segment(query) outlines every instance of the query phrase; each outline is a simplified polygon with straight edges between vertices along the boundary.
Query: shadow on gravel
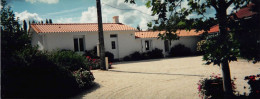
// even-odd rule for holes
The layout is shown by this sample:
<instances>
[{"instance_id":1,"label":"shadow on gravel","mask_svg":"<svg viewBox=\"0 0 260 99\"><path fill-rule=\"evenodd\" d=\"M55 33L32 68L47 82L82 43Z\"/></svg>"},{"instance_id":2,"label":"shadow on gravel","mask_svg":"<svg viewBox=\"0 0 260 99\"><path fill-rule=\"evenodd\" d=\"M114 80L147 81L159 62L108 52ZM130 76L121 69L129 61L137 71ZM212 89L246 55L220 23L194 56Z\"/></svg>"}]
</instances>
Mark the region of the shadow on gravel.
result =
<instances>
[{"instance_id":1,"label":"shadow on gravel","mask_svg":"<svg viewBox=\"0 0 260 99\"><path fill-rule=\"evenodd\" d=\"M114 62L113 65L121 64L125 64L134 63L147 62L158 61L170 59L180 59L184 58L197 57L201 57L199 56L184 56L180 57L168 57L156 59L147 59L143 60L129 61L122 61Z\"/></svg>"},{"instance_id":2,"label":"shadow on gravel","mask_svg":"<svg viewBox=\"0 0 260 99\"><path fill-rule=\"evenodd\" d=\"M90 87L85 90L84 90L73 97L69 97L72 99L83 99L86 94L87 96L87 94L92 92L98 89L99 87L100 89L100 85L98 83L94 82L94 84Z\"/></svg>"},{"instance_id":3,"label":"shadow on gravel","mask_svg":"<svg viewBox=\"0 0 260 99\"><path fill-rule=\"evenodd\" d=\"M113 70L109 70L107 71L116 72L128 73L132 73L145 74L151 74L164 75L173 75L186 76L191 76L204 77L204 75L200 75L186 74L176 74L162 73L154 73L144 72L140 72L126 71Z\"/></svg>"}]
</instances>

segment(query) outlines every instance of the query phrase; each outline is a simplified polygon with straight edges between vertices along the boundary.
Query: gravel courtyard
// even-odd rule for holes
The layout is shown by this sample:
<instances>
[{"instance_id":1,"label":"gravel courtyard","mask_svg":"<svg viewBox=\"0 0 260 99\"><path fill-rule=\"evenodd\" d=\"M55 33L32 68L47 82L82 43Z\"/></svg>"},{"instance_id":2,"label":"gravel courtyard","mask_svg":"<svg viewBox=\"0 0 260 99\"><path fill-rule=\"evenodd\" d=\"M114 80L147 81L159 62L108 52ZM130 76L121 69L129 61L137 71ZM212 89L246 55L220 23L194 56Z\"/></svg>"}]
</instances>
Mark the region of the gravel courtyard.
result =
<instances>
[{"instance_id":1,"label":"gravel courtyard","mask_svg":"<svg viewBox=\"0 0 260 99\"><path fill-rule=\"evenodd\" d=\"M174 58L159 59L139 61L129 62L119 62L112 65L113 68L108 71L94 70L92 71L94 75L97 85L89 90L78 96L75 98L94 99L199 99L198 95L197 86L198 81L203 78L208 77L213 73L217 74L221 74L221 70L218 66L208 65L203 65L202 56L194 56L196 57ZM249 92L242 87L247 86L247 82L244 81L244 77L249 75L258 74L260 73L260 63L254 64L245 60L239 60L236 62L230 62L231 78L236 77L237 90L241 92L239 93Z\"/></svg>"}]
</instances>

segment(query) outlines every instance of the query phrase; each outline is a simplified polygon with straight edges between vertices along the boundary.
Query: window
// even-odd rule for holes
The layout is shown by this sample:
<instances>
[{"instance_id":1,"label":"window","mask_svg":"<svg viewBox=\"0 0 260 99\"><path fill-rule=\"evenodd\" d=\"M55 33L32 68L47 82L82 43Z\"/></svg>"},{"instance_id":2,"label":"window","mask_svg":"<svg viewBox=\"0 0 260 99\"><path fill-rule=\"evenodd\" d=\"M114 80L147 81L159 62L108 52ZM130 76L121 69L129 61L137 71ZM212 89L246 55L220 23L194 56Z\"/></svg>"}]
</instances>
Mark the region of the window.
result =
<instances>
[{"instance_id":1,"label":"window","mask_svg":"<svg viewBox=\"0 0 260 99\"><path fill-rule=\"evenodd\" d=\"M113 41L111 42L112 48L112 49L116 49L115 41Z\"/></svg>"},{"instance_id":2,"label":"window","mask_svg":"<svg viewBox=\"0 0 260 99\"><path fill-rule=\"evenodd\" d=\"M111 33L110 38L116 38L117 36L117 34L112 34Z\"/></svg>"},{"instance_id":3,"label":"window","mask_svg":"<svg viewBox=\"0 0 260 99\"><path fill-rule=\"evenodd\" d=\"M80 51L84 51L84 41L83 37L79 38L74 38L74 51L79 52Z\"/></svg>"},{"instance_id":4,"label":"window","mask_svg":"<svg viewBox=\"0 0 260 99\"><path fill-rule=\"evenodd\" d=\"M150 50L150 44L148 40L146 40L145 43L145 48L146 50Z\"/></svg>"},{"instance_id":5,"label":"window","mask_svg":"<svg viewBox=\"0 0 260 99\"><path fill-rule=\"evenodd\" d=\"M169 50L169 41L167 40L164 41L165 47L165 52L168 52Z\"/></svg>"}]
</instances>

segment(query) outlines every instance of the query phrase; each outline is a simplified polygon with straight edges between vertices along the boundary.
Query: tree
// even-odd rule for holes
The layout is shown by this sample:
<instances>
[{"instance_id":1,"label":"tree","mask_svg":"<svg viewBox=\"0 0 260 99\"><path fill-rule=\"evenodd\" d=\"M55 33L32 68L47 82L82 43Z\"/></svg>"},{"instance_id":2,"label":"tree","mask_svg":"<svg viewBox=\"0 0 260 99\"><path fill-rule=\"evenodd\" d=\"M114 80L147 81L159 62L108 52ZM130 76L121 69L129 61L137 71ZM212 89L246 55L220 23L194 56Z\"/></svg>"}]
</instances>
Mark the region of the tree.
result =
<instances>
[{"instance_id":1,"label":"tree","mask_svg":"<svg viewBox=\"0 0 260 99\"><path fill-rule=\"evenodd\" d=\"M28 33L27 32L27 23L24 19L23 22L23 26L24 32Z\"/></svg>"},{"instance_id":2,"label":"tree","mask_svg":"<svg viewBox=\"0 0 260 99\"><path fill-rule=\"evenodd\" d=\"M49 19L49 23L52 24L52 19Z\"/></svg>"},{"instance_id":3,"label":"tree","mask_svg":"<svg viewBox=\"0 0 260 99\"><path fill-rule=\"evenodd\" d=\"M140 26L138 24L137 29L139 31L141 31Z\"/></svg>"},{"instance_id":4,"label":"tree","mask_svg":"<svg viewBox=\"0 0 260 99\"><path fill-rule=\"evenodd\" d=\"M105 63L105 51L104 40L103 27L102 23L103 25L102 20L102 16L101 9L100 0L96 0L97 12L98 19L97 17L98 25L98 30L99 42L100 60L101 60L100 62L100 66L102 70L106 70Z\"/></svg>"},{"instance_id":5,"label":"tree","mask_svg":"<svg viewBox=\"0 0 260 99\"><path fill-rule=\"evenodd\" d=\"M212 63L221 66L222 70L223 77L223 81L225 96L233 96L232 90L230 74L229 63L231 61L235 61L239 53L239 49L236 43L238 42L232 38L234 38L231 33L227 31L228 25L230 22L230 18L227 14L227 8L231 5L235 5L234 10L238 9L245 6L249 4L250 0L188 0L188 7L182 6L182 2L185 0L148 0L146 4L147 7L152 7L152 15L158 15L158 20L149 23L148 26L152 27L152 25L158 27L159 25L159 29L166 30L166 35L161 35L166 39L168 39L169 35L174 34L177 29L183 29L177 26L184 26L186 30L191 30L189 29L195 28L197 31L204 30L206 34L207 32L213 24L212 24L210 20L216 20L216 22L219 26L219 32L217 36L208 37L206 45L208 49L205 49L205 53L203 59L207 61L208 64ZM216 16L212 18L209 18L204 15L208 8L213 8L216 12ZM187 16L195 13L198 15L197 18L192 18L188 19ZM174 15L181 20L179 22L175 20L177 18L171 16ZM130 0L130 3L135 3L134 0ZM176 25L176 28L171 28L172 25ZM205 23L211 23L207 26L205 26ZM192 25L187 23L192 22ZM125 0L126 3L129 0ZM175 24L170 24L174 22ZM166 15L169 14L169 16Z\"/></svg>"},{"instance_id":6,"label":"tree","mask_svg":"<svg viewBox=\"0 0 260 99\"><path fill-rule=\"evenodd\" d=\"M49 22L48 18L47 20L46 18L46 24L50 23Z\"/></svg>"},{"instance_id":7,"label":"tree","mask_svg":"<svg viewBox=\"0 0 260 99\"><path fill-rule=\"evenodd\" d=\"M2 47L2 52L3 58L6 54L8 56L4 57L6 58L10 55L12 55L14 51L19 50L29 45L30 45L30 39L27 34L27 31L22 31L27 29L25 29L26 28L27 28L26 22L24 20L24 30L22 27L21 29L19 22L18 24L18 20L19 19L15 20L15 16L13 12L9 6L7 6L7 4L5 0L1 0L1 6L2 4L1 13L1 29L2 43L1 41Z\"/></svg>"}]
</instances>

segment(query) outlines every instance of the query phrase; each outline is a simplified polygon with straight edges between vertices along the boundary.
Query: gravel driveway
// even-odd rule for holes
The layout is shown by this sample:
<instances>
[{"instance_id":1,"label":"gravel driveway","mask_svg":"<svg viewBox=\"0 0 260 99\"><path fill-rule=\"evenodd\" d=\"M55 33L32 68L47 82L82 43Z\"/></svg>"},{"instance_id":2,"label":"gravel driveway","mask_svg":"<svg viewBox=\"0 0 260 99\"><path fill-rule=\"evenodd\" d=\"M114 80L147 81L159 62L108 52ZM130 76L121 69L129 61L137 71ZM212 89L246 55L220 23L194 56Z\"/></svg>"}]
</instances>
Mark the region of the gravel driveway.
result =
<instances>
[{"instance_id":1,"label":"gravel driveway","mask_svg":"<svg viewBox=\"0 0 260 99\"><path fill-rule=\"evenodd\" d=\"M97 85L91 89L81 95L80 95L75 98L102 99L199 99L198 94L197 88L197 84L199 80L205 77L209 77L213 73L217 74L221 74L221 70L218 66L208 65L203 65L202 56L194 56L196 57L173 58L161 59L149 60L130 62L119 62L112 65L113 68L108 71L94 70L92 71L94 75ZM245 60L240 60L237 62L230 62L231 74L231 78L236 77L237 90L241 93L249 91L243 88L247 83L243 80L245 76L260 73L260 63L254 64L250 63Z\"/></svg>"}]
</instances>

